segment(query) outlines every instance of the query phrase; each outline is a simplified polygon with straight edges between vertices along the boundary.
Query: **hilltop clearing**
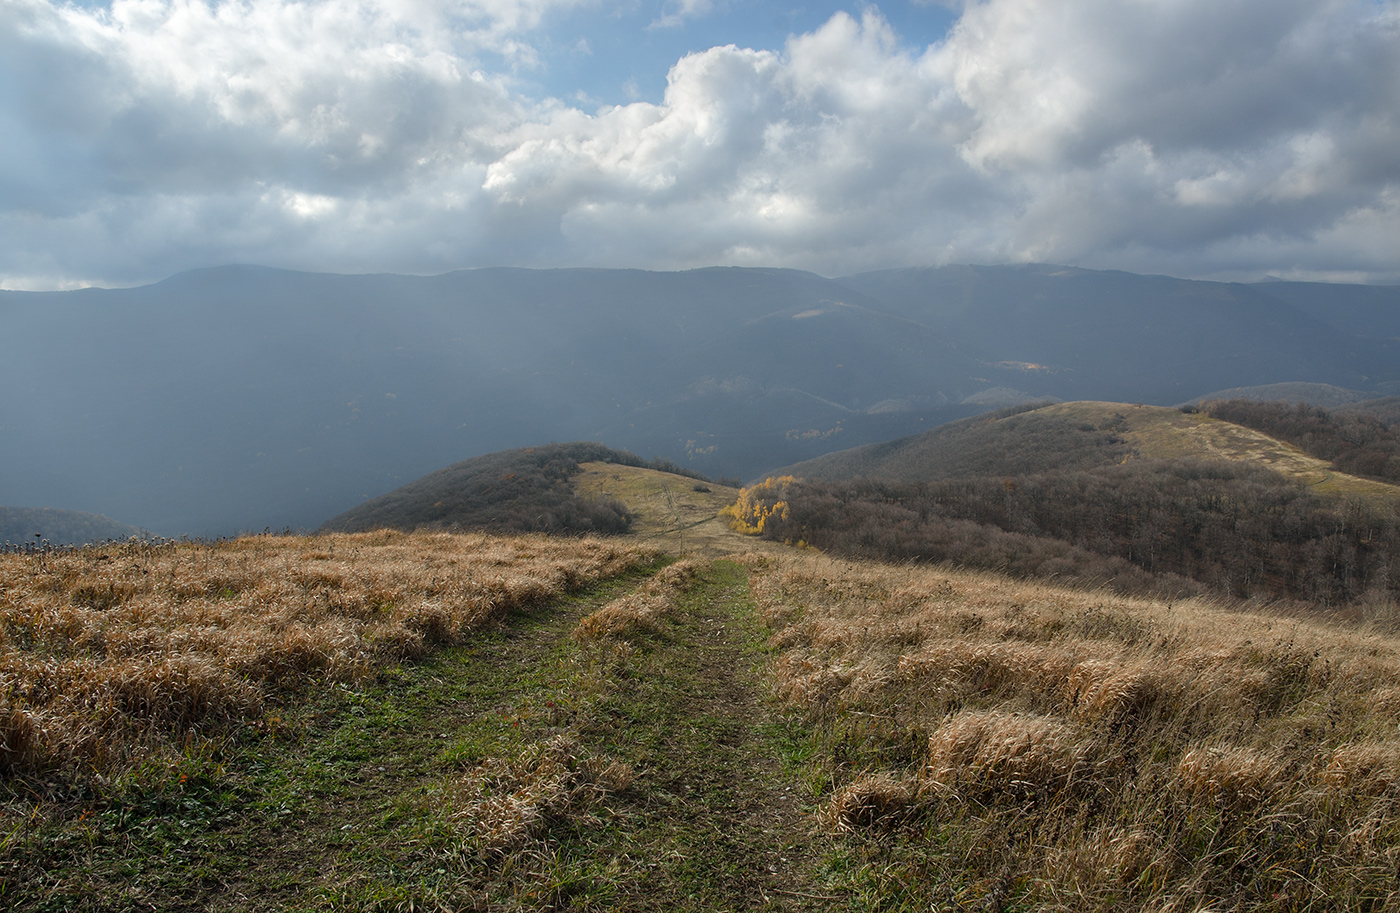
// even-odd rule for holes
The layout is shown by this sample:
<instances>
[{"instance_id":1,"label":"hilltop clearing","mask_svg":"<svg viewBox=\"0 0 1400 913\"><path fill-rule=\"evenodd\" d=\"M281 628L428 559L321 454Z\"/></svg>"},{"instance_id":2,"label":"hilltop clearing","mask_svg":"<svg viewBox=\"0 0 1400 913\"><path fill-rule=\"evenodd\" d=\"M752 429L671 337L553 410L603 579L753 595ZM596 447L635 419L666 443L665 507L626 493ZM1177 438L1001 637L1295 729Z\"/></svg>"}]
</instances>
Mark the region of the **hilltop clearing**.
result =
<instances>
[{"instance_id":1,"label":"hilltop clearing","mask_svg":"<svg viewBox=\"0 0 1400 913\"><path fill-rule=\"evenodd\" d=\"M1270 403L1235 400L1206 402L1201 409L1212 417L1256 430L1294 445L1313 457L1328 461L1332 469L1393 485L1400 482L1400 429L1389 425L1378 415L1369 411L1327 409L1306 404Z\"/></svg>"},{"instance_id":2,"label":"hilltop clearing","mask_svg":"<svg viewBox=\"0 0 1400 913\"><path fill-rule=\"evenodd\" d=\"M1324 495L1352 497L1393 504L1400 500L1400 488L1392 484L1361 477L1339 470L1327 459L1307 453L1297 445L1235 421L1213 409L1200 413L1186 413L1182 410L1120 404L1078 403L1048 407L1045 412L1072 420L1106 423L1122 419L1121 435L1132 449L1136 458L1175 460L1216 461L1259 465Z\"/></svg>"},{"instance_id":3,"label":"hilltop clearing","mask_svg":"<svg viewBox=\"0 0 1400 913\"><path fill-rule=\"evenodd\" d=\"M1331 464L1260 432L1197 412L1109 403L1067 403L970 419L919 436L832 455L792 467L781 490L747 489L746 515L767 517L760 530L765 538L809 544L850 557L954 563L1013 574L1108 585L1124 593L1193 593L1206 589L1233 597L1292 598L1333 606L1396 597L1400 555L1400 487L1339 472Z\"/></svg>"},{"instance_id":4,"label":"hilltop clearing","mask_svg":"<svg viewBox=\"0 0 1400 913\"><path fill-rule=\"evenodd\" d=\"M1298 447L1255 430L1199 412L1123 403L1077 402L1015 408L955 422L915 436L830 454L775 472L815 480L867 479L894 482L934 481L970 477L1012 477L1063 470L1083 470L1111 466L1130 460L1224 461L1262 467L1328 495L1357 496L1389 504L1400 498L1400 487L1340 472L1326 460L1308 454Z\"/></svg>"}]
</instances>

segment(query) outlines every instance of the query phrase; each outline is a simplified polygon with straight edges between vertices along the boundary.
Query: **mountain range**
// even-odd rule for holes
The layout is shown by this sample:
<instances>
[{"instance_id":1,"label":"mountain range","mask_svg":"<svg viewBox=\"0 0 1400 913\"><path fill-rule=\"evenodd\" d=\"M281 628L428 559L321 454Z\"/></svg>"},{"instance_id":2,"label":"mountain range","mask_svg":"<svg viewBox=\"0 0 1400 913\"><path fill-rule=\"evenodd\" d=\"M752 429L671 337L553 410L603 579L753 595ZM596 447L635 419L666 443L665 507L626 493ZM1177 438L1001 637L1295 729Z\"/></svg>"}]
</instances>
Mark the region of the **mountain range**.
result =
<instances>
[{"instance_id":1,"label":"mountain range","mask_svg":"<svg viewBox=\"0 0 1400 913\"><path fill-rule=\"evenodd\" d=\"M909 435L993 408L1036 399L1091 399L1172 405L1220 389L1297 382L1328 384L1377 396L1400 393L1400 288L1270 282L1244 285L1034 265L897 270L834 279L792 270L716 268L689 271L480 269L430 277L312 274L243 266L197 270L140 288L0 293L0 504L91 510L162 534L207 536L268 527L308 528L419 476L478 454L554 441L590 439L714 476L749 478L833 451Z\"/></svg>"}]
</instances>

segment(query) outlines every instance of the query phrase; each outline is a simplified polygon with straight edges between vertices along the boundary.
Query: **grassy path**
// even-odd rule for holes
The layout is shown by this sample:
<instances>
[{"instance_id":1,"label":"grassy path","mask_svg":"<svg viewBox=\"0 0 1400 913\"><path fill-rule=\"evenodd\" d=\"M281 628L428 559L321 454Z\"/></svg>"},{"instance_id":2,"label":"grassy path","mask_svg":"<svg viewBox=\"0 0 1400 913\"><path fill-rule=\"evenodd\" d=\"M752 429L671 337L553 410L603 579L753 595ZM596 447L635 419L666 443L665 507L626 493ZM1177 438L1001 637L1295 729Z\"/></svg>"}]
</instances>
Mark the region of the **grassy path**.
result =
<instances>
[{"instance_id":1,"label":"grassy path","mask_svg":"<svg viewBox=\"0 0 1400 913\"><path fill-rule=\"evenodd\" d=\"M545 910L805 910L842 907L841 899L820 887L802 772L811 747L802 728L781 717L764 699L762 634L752 611L742 568L719 561L707 567L662 631L627 642L580 643L570 636L577 620L638 582L634 579L516 616L463 646L393 672L371 687L337 687L290 715L280 736L268 736L219 776L101 806L77 830L34 831L32 852L47 855L47 871L10 882L19 891L0 897L0 907L40 910Z\"/></svg>"},{"instance_id":2,"label":"grassy path","mask_svg":"<svg viewBox=\"0 0 1400 913\"><path fill-rule=\"evenodd\" d=\"M801 729L777 716L761 697L762 638L747 602L747 586L737 567L721 564L712 567L688 598L673 627L642 652L631 657L617 689L599 705L585 736L612 755L629 759L638 771L638 786L627 803L628 826L618 832L618 848L634 865L634 879L620 908L718 910L810 909L830 899L812 887L809 817L800 806L804 793L791 774L806 747Z\"/></svg>"}]
</instances>

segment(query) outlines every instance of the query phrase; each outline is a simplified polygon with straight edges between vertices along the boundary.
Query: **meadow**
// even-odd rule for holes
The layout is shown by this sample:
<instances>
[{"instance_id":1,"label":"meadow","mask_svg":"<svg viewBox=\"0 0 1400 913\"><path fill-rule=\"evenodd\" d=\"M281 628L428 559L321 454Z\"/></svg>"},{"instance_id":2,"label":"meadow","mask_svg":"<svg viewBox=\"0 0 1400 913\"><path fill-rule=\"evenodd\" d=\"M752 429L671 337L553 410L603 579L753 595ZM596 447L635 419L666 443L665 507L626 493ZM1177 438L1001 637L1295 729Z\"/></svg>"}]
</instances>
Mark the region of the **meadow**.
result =
<instances>
[{"instance_id":1,"label":"meadow","mask_svg":"<svg viewBox=\"0 0 1400 913\"><path fill-rule=\"evenodd\" d=\"M1380 911L1400 905L1400 641L1394 604L1378 602L1345 614L1213 597L1149 598L942 566L853 561L730 534L728 559L717 533L678 561L634 540L379 532L100 547L0 556L0 760L0 908L36 910L198 909L277 910L745 910ZM681 501L714 495L680 482L653 506L690 532Z\"/></svg>"},{"instance_id":2,"label":"meadow","mask_svg":"<svg viewBox=\"0 0 1400 913\"><path fill-rule=\"evenodd\" d=\"M987 909L1084 910L1383 910L1400 901L1400 642L1393 632L1393 607L1364 624L1331 616L1290 616L1210 599L1146 600L937 567L894 566L810 556L780 558L752 558L752 591L772 637L775 693L814 727L828 784L819 818L830 828L850 835L866 858L852 886L953 910L975 901Z\"/></svg>"}]
</instances>

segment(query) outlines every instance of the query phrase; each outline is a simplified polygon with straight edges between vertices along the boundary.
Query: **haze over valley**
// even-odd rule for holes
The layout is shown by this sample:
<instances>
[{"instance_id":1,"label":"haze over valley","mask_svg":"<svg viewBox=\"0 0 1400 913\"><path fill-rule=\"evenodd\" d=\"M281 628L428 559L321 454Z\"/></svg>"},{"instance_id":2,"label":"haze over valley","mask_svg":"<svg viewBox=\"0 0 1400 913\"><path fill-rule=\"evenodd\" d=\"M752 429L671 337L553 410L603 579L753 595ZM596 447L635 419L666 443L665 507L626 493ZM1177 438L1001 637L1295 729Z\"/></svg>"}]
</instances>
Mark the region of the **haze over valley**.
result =
<instances>
[{"instance_id":1,"label":"haze over valley","mask_svg":"<svg viewBox=\"0 0 1400 913\"><path fill-rule=\"evenodd\" d=\"M92 511L164 535L214 536L271 527L310 529L360 502L458 460L513 447L587 438L706 474L746 480L820 454L911 434L979 412L1030 400L1106 400L1171 405L1227 388L1304 381L1380 396L1400 391L1400 288L1283 283L1226 284L1042 266L891 270L832 280L801 271L725 268L684 271L483 269L431 277L326 275L241 266L196 271L134 289L0 293L0 382L10 393L0 404L0 447L8 504Z\"/></svg>"}]
</instances>

